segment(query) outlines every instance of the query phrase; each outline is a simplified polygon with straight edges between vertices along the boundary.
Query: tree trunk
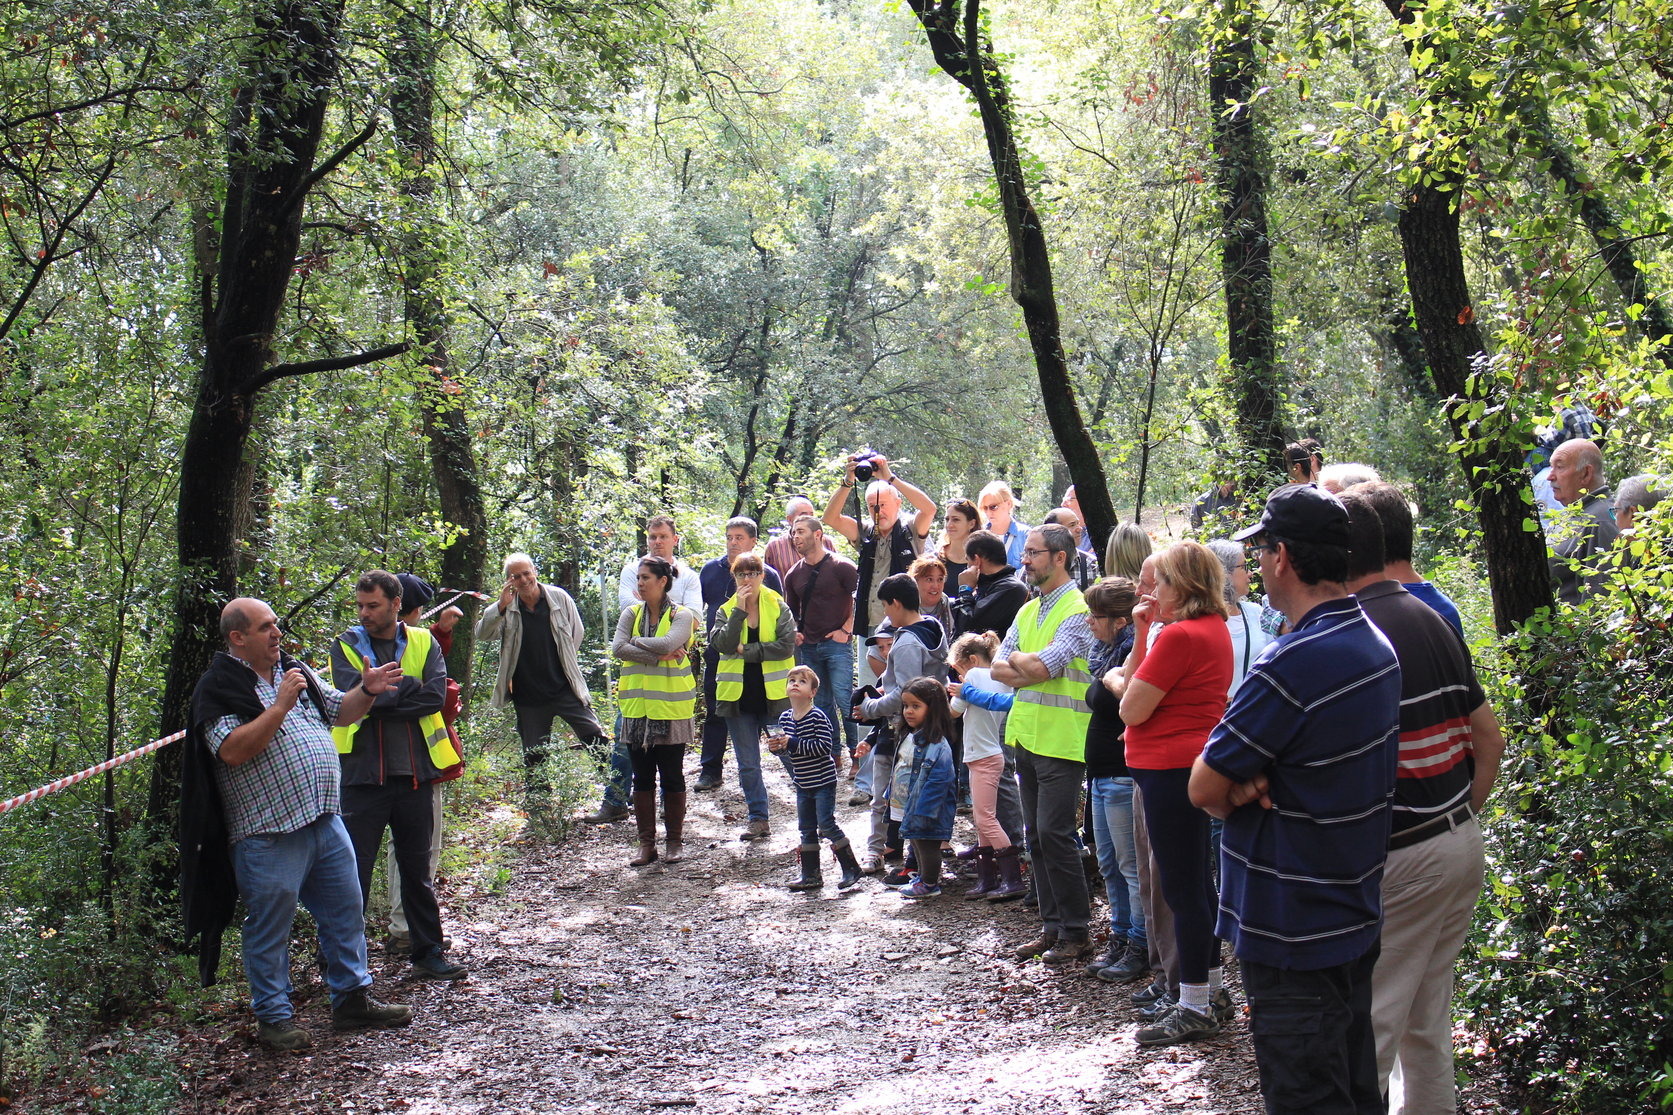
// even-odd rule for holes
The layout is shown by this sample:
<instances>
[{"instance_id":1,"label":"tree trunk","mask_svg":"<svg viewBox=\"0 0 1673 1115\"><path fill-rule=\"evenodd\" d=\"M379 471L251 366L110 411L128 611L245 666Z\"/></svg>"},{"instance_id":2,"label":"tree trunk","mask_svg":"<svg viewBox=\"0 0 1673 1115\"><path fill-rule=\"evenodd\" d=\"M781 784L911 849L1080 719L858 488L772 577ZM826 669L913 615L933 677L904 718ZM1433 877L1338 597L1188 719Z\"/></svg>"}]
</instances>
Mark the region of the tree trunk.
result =
<instances>
[{"instance_id":1,"label":"tree trunk","mask_svg":"<svg viewBox=\"0 0 1673 1115\"><path fill-rule=\"evenodd\" d=\"M441 554L438 587L479 588L487 555L487 516L460 386L450 377L450 338L439 273L446 251L432 236L442 217L436 195L439 166L433 120L436 91L437 40L427 3L400 9L392 64L396 75L390 106L396 135L405 162L399 184L405 205L402 245L405 316L423 364L424 425L442 518L459 532ZM465 619L455 627L448 671L466 694L470 689L475 624Z\"/></svg>"},{"instance_id":2,"label":"tree trunk","mask_svg":"<svg viewBox=\"0 0 1673 1115\"><path fill-rule=\"evenodd\" d=\"M1245 0L1223 0L1224 23L1210 45L1208 85L1217 181L1221 196L1222 270L1227 315L1230 382L1244 462L1243 491L1260 491L1271 475L1284 475L1284 436L1276 361L1271 251L1265 201L1264 147L1256 125L1253 103L1260 74L1255 48L1255 14Z\"/></svg>"},{"instance_id":3,"label":"tree trunk","mask_svg":"<svg viewBox=\"0 0 1673 1115\"><path fill-rule=\"evenodd\" d=\"M984 49L980 40L979 0L962 0L953 0L909 0L940 68L971 92L980 112L1006 225L1012 271L1009 291L1022 312L1036 366L1042 399L1055 441L1073 479L1090 536L1097 541L1106 538L1117 522L1103 465L1079 410L1064 352L1048 247L1040 217L1030 198L1012 125L1008 88L991 44Z\"/></svg>"},{"instance_id":4,"label":"tree trunk","mask_svg":"<svg viewBox=\"0 0 1673 1115\"><path fill-rule=\"evenodd\" d=\"M403 351L400 345L342 358L276 366L273 340L296 257L306 196L321 176L373 133L371 128L318 169L315 164L338 68L342 0L279 0L259 12L230 119L228 178L218 230L200 230L209 247L199 255L203 354L191 420L181 451L176 527L178 564L173 635L160 718L163 733L186 726L192 690L219 643L219 609L237 591L238 543L235 524L243 462L259 391L278 378L354 366ZM159 751L150 788L147 817L165 831L174 829L181 748Z\"/></svg>"}]
</instances>

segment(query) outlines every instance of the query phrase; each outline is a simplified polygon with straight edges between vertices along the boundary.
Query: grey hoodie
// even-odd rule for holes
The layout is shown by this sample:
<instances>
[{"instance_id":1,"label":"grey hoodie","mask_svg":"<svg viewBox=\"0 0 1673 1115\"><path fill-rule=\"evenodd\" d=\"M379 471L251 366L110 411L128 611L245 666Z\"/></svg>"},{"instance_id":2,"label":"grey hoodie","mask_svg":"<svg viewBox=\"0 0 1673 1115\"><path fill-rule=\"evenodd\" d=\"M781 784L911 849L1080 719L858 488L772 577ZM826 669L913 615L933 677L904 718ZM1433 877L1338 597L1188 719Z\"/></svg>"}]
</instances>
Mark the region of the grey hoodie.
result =
<instances>
[{"instance_id":1,"label":"grey hoodie","mask_svg":"<svg viewBox=\"0 0 1673 1115\"><path fill-rule=\"evenodd\" d=\"M895 631L884 672L879 681L880 697L860 702L861 715L868 720L887 717L894 721L897 732L903 730L899 720L901 705L901 690L914 679L927 676L944 685L948 674L946 659L948 648L944 629L934 617L921 617L919 621Z\"/></svg>"}]
</instances>

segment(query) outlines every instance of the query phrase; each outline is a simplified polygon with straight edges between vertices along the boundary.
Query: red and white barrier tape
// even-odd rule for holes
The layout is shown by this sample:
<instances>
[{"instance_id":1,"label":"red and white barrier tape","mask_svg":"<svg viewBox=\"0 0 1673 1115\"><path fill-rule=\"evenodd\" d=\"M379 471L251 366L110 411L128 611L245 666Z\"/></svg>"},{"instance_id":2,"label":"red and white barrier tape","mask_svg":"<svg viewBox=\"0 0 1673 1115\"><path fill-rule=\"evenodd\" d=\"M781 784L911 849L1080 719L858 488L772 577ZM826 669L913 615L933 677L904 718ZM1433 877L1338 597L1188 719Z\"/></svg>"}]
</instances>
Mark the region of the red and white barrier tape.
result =
<instances>
[{"instance_id":1,"label":"red and white barrier tape","mask_svg":"<svg viewBox=\"0 0 1673 1115\"><path fill-rule=\"evenodd\" d=\"M428 619L459 600L467 596L483 601L494 599L487 594L474 590L458 590L443 588L439 593L454 592L453 596L422 613L421 618Z\"/></svg>"},{"instance_id":2,"label":"red and white barrier tape","mask_svg":"<svg viewBox=\"0 0 1673 1115\"><path fill-rule=\"evenodd\" d=\"M0 803L0 814L29 803L115 768L181 739L186 735L185 731L180 731L131 751L8 800Z\"/></svg>"}]
</instances>

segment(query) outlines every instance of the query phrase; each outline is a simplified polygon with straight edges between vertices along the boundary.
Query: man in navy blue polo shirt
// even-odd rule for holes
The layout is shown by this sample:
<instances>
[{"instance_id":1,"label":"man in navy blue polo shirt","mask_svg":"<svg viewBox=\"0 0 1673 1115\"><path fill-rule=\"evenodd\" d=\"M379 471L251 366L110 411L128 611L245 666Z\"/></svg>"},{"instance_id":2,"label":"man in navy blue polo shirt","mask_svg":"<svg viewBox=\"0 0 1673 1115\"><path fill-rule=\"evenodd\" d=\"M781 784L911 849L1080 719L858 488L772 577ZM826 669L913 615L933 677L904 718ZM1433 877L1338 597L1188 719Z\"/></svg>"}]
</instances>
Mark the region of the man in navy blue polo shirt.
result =
<instances>
[{"instance_id":1,"label":"man in navy blue polo shirt","mask_svg":"<svg viewBox=\"0 0 1673 1115\"><path fill-rule=\"evenodd\" d=\"M1349 516L1336 498L1312 486L1288 485L1272 493L1259 524L1234 536L1257 554L1264 586L1293 629L1261 653L1194 766L1189 787L1192 803L1225 820L1218 936L1230 941L1241 962L1263 1097L1269 1112L1366 1113L1383 1111L1371 1018L1371 978L1379 950L1382 875L1387 852L1397 757L1401 674L1394 651L1345 589L1348 567Z\"/></svg>"}]
</instances>

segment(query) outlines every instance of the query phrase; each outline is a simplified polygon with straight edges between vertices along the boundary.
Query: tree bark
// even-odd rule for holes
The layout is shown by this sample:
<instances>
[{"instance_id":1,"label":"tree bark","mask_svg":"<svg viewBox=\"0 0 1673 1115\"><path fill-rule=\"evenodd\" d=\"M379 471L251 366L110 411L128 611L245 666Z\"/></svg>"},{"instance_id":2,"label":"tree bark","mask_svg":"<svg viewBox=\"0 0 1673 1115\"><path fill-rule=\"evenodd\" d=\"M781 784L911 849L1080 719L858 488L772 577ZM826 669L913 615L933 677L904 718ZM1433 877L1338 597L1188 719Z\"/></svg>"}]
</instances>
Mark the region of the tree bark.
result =
<instances>
[{"instance_id":1,"label":"tree bark","mask_svg":"<svg viewBox=\"0 0 1673 1115\"><path fill-rule=\"evenodd\" d=\"M199 298L203 353L189 428L182 447L176 520L178 561L172 641L160 718L162 732L186 726L192 690L220 642L219 608L237 592L238 542L234 512L245 493L239 481L260 388L278 378L311 370L309 365L275 365L274 337L300 241L304 202L309 191L348 149L316 167L328 103L339 66L342 0L278 0L258 12L230 122L228 174L218 230L203 231L208 250L200 255ZM164 831L172 831L176 814L181 748L160 750L150 786L147 817ZM363 357L328 361L333 366L351 366Z\"/></svg>"},{"instance_id":2,"label":"tree bark","mask_svg":"<svg viewBox=\"0 0 1673 1115\"><path fill-rule=\"evenodd\" d=\"M1281 395L1277 372L1270 242L1266 206L1265 152L1252 106L1261 72L1255 49L1255 14L1245 0L1223 0L1223 24L1209 47L1208 84L1217 180L1221 196L1222 274L1226 300L1228 359L1234 407L1244 460L1243 491L1260 491L1271 477L1285 474Z\"/></svg>"},{"instance_id":3,"label":"tree bark","mask_svg":"<svg viewBox=\"0 0 1673 1115\"><path fill-rule=\"evenodd\" d=\"M1055 441L1073 479L1090 536L1100 543L1118 525L1104 469L1076 401L1064 349L1048 246L1040 217L1030 198L1014 131L1008 89L993 49L980 43L979 0L909 0L939 67L970 92L978 107L999 192L1007 232L1011 267L1010 294L1021 310L1035 361L1042 399Z\"/></svg>"},{"instance_id":4,"label":"tree bark","mask_svg":"<svg viewBox=\"0 0 1673 1115\"><path fill-rule=\"evenodd\" d=\"M441 288L445 250L433 235L443 216L437 198L438 161L434 125L436 88L437 38L426 2L402 9L396 23L396 43L391 62L396 73L390 111L404 163L399 184L405 208L401 242L405 315L424 368L422 384L424 428L442 518L459 532L440 555L440 587L480 588L487 552L487 516L464 403L464 390L452 377L449 327ZM470 692L475 623L462 620L455 628L448 670L464 692Z\"/></svg>"}]
</instances>

